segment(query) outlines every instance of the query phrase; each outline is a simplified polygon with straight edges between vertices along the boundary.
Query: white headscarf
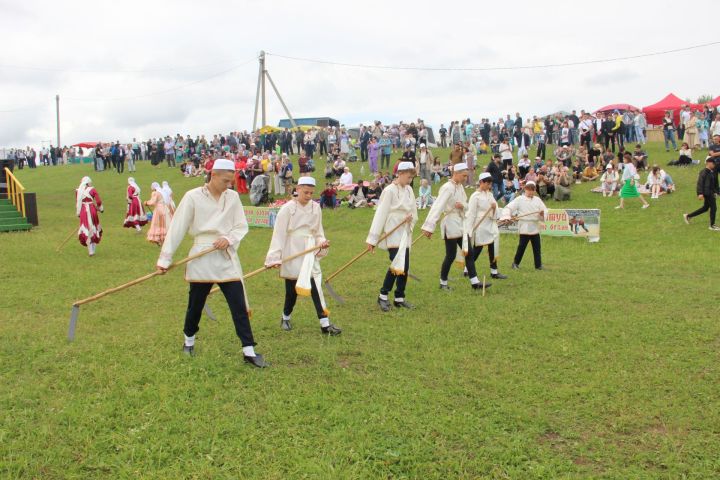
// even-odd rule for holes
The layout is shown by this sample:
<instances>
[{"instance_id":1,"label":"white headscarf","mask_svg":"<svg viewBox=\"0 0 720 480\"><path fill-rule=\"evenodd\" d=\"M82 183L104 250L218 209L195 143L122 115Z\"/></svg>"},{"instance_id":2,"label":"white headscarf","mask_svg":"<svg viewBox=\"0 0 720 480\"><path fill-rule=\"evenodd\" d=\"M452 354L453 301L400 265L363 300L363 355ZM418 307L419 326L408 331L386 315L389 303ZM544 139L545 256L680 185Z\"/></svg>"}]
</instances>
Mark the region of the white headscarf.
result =
<instances>
[{"instance_id":1,"label":"white headscarf","mask_svg":"<svg viewBox=\"0 0 720 480\"><path fill-rule=\"evenodd\" d=\"M164 200L166 204L166 205L173 206L174 209L174 207L171 196L172 196L173 191L169 185L170 184L166 181L162 181L162 188L161 192L163 195Z\"/></svg>"},{"instance_id":2,"label":"white headscarf","mask_svg":"<svg viewBox=\"0 0 720 480\"><path fill-rule=\"evenodd\" d=\"M92 182L89 176L84 176L77 190L76 207L76 215L79 215L82 206L82 202L84 198L90 198L89 192L92 187Z\"/></svg>"},{"instance_id":3,"label":"white headscarf","mask_svg":"<svg viewBox=\"0 0 720 480\"><path fill-rule=\"evenodd\" d=\"M140 187L138 186L133 177L129 177L128 180L128 184L134 188L135 190L135 194L139 196L141 191Z\"/></svg>"},{"instance_id":4,"label":"white headscarf","mask_svg":"<svg viewBox=\"0 0 720 480\"><path fill-rule=\"evenodd\" d=\"M151 187L153 191L158 191L156 192L160 193L163 198L164 203L167 205L168 203L168 199L163 189L158 182L152 182Z\"/></svg>"}]
</instances>

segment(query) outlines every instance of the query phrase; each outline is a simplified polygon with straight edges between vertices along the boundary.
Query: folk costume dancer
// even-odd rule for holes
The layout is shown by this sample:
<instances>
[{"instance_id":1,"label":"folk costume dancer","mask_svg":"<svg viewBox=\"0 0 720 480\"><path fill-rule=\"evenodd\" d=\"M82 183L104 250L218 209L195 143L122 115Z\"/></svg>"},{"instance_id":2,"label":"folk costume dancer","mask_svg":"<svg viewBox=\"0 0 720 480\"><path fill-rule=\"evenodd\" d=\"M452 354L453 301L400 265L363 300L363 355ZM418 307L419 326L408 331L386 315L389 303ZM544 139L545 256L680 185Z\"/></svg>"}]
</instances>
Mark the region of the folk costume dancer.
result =
<instances>
[{"instance_id":1,"label":"folk costume dancer","mask_svg":"<svg viewBox=\"0 0 720 480\"><path fill-rule=\"evenodd\" d=\"M135 181L133 177L128 177L127 200L127 211L124 223L124 228L135 228L138 233L140 233L142 226L148 222L140 200L140 188Z\"/></svg>"},{"instance_id":2,"label":"folk costume dancer","mask_svg":"<svg viewBox=\"0 0 720 480\"><path fill-rule=\"evenodd\" d=\"M534 259L534 263L536 270L543 270L541 251L540 231L539 224L546 218L547 212L547 208L543 202L536 194L536 184L532 181L528 181L525 185L523 195L519 196L514 199L504 208L501 216L501 220L510 220L517 218L518 224L519 242L512 266L513 269L518 269L528 243L532 244Z\"/></svg>"},{"instance_id":3,"label":"folk costume dancer","mask_svg":"<svg viewBox=\"0 0 720 480\"><path fill-rule=\"evenodd\" d=\"M171 200L168 194L157 182L152 182L152 194L151 199L145 202L146 206L154 207L150 228L147 234L147 240L152 243L162 246L167 233L167 228L172 219L169 206Z\"/></svg>"},{"instance_id":4,"label":"folk costume dancer","mask_svg":"<svg viewBox=\"0 0 720 480\"><path fill-rule=\"evenodd\" d=\"M174 201L173 195L173 191L168 182L163 180L162 185L163 192L163 197L167 199L166 205L172 217L176 208L176 205Z\"/></svg>"},{"instance_id":5,"label":"folk costume dancer","mask_svg":"<svg viewBox=\"0 0 720 480\"><path fill-rule=\"evenodd\" d=\"M218 284L228 303L237 336L240 338L245 362L260 368L267 366L263 356L254 351L255 343L249 319L250 313L243 280L243 273L237 252L240 242L248 232L248 225L239 196L235 191L229 189L234 179L234 165L232 161L219 159L214 162L209 181L206 185L188 191L180 202L168 230L157 264L157 269L164 273L171 264L173 255L187 232L195 239L190 255L212 247L219 249L187 263L185 278L190 284L188 304L183 332L185 337L183 352L190 356L194 355L195 338L206 299L214 283Z\"/></svg>"},{"instance_id":6,"label":"folk costume dancer","mask_svg":"<svg viewBox=\"0 0 720 480\"><path fill-rule=\"evenodd\" d=\"M496 279L507 279L507 276L500 273L497 264L495 243L499 241L499 231L496 221L496 213L498 213L498 206L492 192L492 175L484 171L479 177L478 188L471 196L468 202L468 208L464 225L465 231L469 238L469 250L466 257L466 263L475 263L483 251L483 247L487 246L490 264L491 278Z\"/></svg>"},{"instance_id":7,"label":"folk costume dancer","mask_svg":"<svg viewBox=\"0 0 720 480\"><path fill-rule=\"evenodd\" d=\"M466 262L460 252L468 252L467 244L468 238L464 233L465 214L467 207L467 196L464 185L467 178L467 164L460 162L453 166L452 176L440 189L437 197L422 227L422 232L427 238L431 238L440 217L444 212L440 227L445 246L445 257L441 265L440 278L440 290L451 290L447 282L450 269L454 261L467 267L472 289L482 289L483 287L476 273L474 262ZM486 289L492 284L485 284Z\"/></svg>"},{"instance_id":8,"label":"folk costume dancer","mask_svg":"<svg viewBox=\"0 0 720 480\"><path fill-rule=\"evenodd\" d=\"M291 317L298 295L311 296L320 324L322 334L334 336L341 334L342 330L331 323L322 290L322 275L319 260L327 254L330 243L325 237L322 222L322 208L312 200L315 188L315 179L311 177L300 177L296 190L297 196L282 206L277 215L270 245L265 261L265 267L280 268L280 276L285 280L285 300L280 324L282 329L286 331L292 330ZM283 259L299 253L315 246L322 247L317 251L313 252L284 263Z\"/></svg>"},{"instance_id":9,"label":"folk costume dancer","mask_svg":"<svg viewBox=\"0 0 720 480\"><path fill-rule=\"evenodd\" d=\"M413 228L418 219L417 205L411 183L416 173L413 162L400 162L397 169L397 178L382 191L366 241L368 250L374 253L375 247L388 250L391 265L386 274L377 302L383 312L388 312L391 308L388 295L395 286L393 303L395 307L413 309L413 305L405 300L405 291L409 270ZM394 228L401 223L407 221L406 225L397 229L385 240L379 242L380 237Z\"/></svg>"},{"instance_id":10,"label":"folk costume dancer","mask_svg":"<svg viewBox=\"0 0 720 480\"><path fill-rule=\"evenodd\" d=\"M99 221L98 211L103 212L103 208L102 201L97 191L92 185L92 181L90 177L84 176L76 192L76 214L80 220L78 232L78 239L81 245L87 247L89 256L94 256L96 249L96 245L99 244L102 238L102 228Z\"/></svg>"}]
</instances>

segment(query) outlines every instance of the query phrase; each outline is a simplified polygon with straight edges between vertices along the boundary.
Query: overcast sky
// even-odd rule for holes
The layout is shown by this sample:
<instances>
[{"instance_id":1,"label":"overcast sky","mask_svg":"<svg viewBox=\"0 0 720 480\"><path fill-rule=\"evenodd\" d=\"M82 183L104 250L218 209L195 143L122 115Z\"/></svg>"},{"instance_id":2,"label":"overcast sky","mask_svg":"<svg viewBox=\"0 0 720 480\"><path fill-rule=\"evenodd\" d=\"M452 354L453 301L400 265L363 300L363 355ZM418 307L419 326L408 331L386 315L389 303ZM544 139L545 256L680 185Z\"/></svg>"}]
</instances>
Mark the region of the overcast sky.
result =
<instances>
[{"instance_id":1,"label":"overcast sky","mask_svg":"<svg viewBox=\"0 0 720 480\"><path fill-rule=\"evenodd\" d=\"M55 140L55 93L61 97L61 143L67 145L83 141L144 139L166 134L207 134L252 128L258 51L339 62L396 66L461 67L500 67L571 62L648 53L720 40L716 25L720 15L720 2L705 0L682 4L675 1L543 1L485 2L458 0L449 2L366 0L362 2L231 1L112 1L0 0L0 16L3 20L3 47L0 51L0 146L41 145L41 141ZM294 117L332 116L348 126L377 119L387 122L422 118L436 127L453 119L489 117L520 111L524 117L575 108L593 110L609 103L629 103L641 107L655 102L670 92L695 101L700 94L720 95L720 45L667 55L612 63L545 69L484 72L447 72L365 69L307 63L269 56L266 65ZM286 114L268 86L268 124L275 125Z\"/></svg>"}]
</instances>

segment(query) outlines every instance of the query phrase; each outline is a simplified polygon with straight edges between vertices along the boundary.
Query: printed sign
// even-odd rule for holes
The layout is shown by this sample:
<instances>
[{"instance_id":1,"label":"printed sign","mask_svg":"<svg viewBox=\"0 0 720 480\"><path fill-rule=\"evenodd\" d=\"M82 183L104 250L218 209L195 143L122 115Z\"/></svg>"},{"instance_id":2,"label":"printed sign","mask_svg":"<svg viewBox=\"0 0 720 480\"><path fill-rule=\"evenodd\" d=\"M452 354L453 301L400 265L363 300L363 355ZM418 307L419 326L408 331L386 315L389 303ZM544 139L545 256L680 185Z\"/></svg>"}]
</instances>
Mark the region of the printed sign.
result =
<instances>
[{"instance_id":1,"label":"printed sign","mask_svg":"<svg viewBox=\"0 0 720 480\"><path fill-rule=\"evenodd\" d=\"M600 209L548 209L548 213L544 222L540 223L539 228L542 235L552 236L583 237L587 238L589 242L598 242L600 238ZM501 233L518 233L518 224L514 223L509 225L499 227Z\"/></svg>"},{"instance_id":2,"label":"printed sign","mask_svg":"<svg viewBox=\"0 0 720 480\"><path fill-rule=\"evenodd\" d=\"M258 207L244 206L244 211L249 227L273 228L279 208Z\"/></svg>"}]
</instances>

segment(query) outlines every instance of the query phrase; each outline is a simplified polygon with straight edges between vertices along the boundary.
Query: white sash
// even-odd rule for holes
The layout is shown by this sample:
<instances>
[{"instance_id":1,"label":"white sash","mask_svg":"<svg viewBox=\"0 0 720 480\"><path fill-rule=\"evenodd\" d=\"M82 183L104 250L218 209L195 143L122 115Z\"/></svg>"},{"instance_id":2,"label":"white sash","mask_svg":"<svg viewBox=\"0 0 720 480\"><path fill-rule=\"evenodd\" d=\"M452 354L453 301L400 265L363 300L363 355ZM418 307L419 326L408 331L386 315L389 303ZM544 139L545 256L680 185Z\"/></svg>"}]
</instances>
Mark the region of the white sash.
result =
<instances>
[{"instance_id":1,"label":"white sash","mask_svg":"<svg viewBox=\"0 0 720 480\"><path fill-rule=\"evenodd\" d=\"M398 251L395 257L391 263L390 268L391 273L395 275L406 275L405 268L406 255L406 251L408 247L408 234L407 227L402 229L402 233L398 248Z\"/></svg>"},{"instance_id":2,"label":"white sash","mask_svg":"<svg viewBox=\"0 0 720 480\"><path fill-rule=\"evenodd\" d=\"M326 316L330 313L326 306L324 295L322 289L322 274L319 263L316 256L316 250L305 254L302 258L302 263L295 288L297 294L301 296L311 296L311 291L312 285L311 280L314 280L318 293L323 311ZM306 238L305 248L309 249L315 246L315 239L310 236Z\"/></svg>"}]
</instances>

